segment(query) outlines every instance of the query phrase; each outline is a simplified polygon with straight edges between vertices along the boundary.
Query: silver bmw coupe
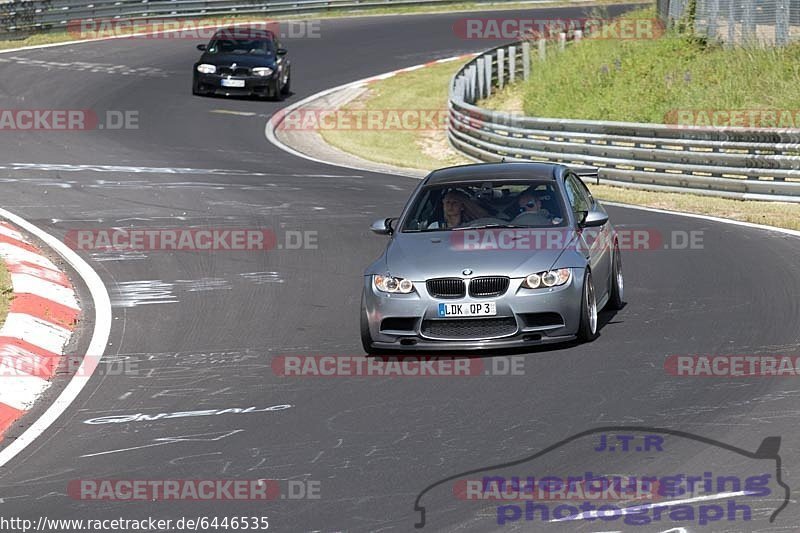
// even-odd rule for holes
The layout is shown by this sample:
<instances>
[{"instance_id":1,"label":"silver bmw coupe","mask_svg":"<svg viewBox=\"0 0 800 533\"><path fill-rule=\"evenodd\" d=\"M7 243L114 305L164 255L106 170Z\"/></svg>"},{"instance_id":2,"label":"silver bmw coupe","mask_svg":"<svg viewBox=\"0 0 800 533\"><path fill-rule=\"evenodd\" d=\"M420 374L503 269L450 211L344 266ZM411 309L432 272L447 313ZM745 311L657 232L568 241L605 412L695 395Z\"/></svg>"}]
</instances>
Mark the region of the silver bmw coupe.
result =
<instances>
[{"instance_id":1,"label":"silver bmw coupe","mask_svg":"<svg viewBox=\"0 0 800 533\"><path fill-rule=\"evenodd\" d=\"M361 339L367 354L395 350L465 350L516 347L573 340L592 341L598 334L598 310L606 306L619 310L623 305L623 279L619 240L607 214L575 172L564 165L527 162L464 165L432 171L416 188L399 218L378 219L371 228L374 233L391 236L385 252L365 270L361 311Z\"/></svg>"}]
</instances>

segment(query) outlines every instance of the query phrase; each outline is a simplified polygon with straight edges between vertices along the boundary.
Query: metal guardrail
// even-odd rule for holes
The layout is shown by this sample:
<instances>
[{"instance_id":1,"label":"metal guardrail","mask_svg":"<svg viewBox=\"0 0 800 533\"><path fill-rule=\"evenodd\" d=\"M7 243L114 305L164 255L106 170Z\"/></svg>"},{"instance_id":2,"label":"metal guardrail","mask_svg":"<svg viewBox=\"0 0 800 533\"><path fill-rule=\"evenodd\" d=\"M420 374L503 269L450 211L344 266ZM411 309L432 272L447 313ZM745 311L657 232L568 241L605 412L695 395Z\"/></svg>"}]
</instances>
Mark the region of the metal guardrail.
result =
<instances>
[{"instance_id":1,"label":"metal guardrail","mask_svg":"<svg viewBox=\"0 0 800 533\"><path fill-rule=\"evenodd\" d=\"M54 30L68 30L79 25L81 21L156 20L168 18L193 18L217 16L302 14L344 9L357 10L392 6L448 4L459 0L303 0L274 2L259 0L47 0L18 0L0 1L0 38L24 37L26 33Z\"/></svg>"},{"instance_id":2,"label":"metal guardrail","mask_svg":"<svg viewBox=\"0 0 800 533\"><path fill-rule=\"evenodd\" d=\"M598 167L598 180L634 188L647 188L735 198L800 202L800 129L698 128L659 124L541 118L488 110L475 105L477 101L490 95L494 88L501 87L521 73L524 80L530 76L532 42L525 41L494 48L476 57L462 67L450 81L448 137L451 144L462 153L482 161L525 160L558 162L581 167ZM546 49L558 53L570 44L568 35L562 33L556 46L538 40L539 57L543 59ZM577 41L583 36L577 31Z\"/></svg>"}]
</instances>

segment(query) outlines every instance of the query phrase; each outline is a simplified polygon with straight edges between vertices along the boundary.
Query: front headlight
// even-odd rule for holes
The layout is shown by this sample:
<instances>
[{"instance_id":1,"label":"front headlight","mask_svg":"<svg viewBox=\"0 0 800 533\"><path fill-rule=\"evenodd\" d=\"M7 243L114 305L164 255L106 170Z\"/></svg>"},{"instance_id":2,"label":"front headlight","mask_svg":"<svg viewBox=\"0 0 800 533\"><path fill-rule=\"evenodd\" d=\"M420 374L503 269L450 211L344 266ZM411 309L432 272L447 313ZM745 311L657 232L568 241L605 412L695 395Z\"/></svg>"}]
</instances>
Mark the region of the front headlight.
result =
<instances>
[{"instance_id":1,"label":"front headlight","mask_svg":"<svg viewBox=\"0 0 800 533\"><path fill-rule=\"evenodd\" d=\"M274 71L270 68L264 67L258 67L252 69L253 74L257 76L265 77L270 76L273 72Z\"/></svg>"},{"instance_id":2,"label":"front headlight","mask_svg":"<svg viewBox=\"0 0 800 533\"><path fill-rule=\"evenodd\" d=\"M201 64L197 66L197 71L204 74L212 74L216 72L216 66L209 64Z\"/></svg>"},{"instance_id":3,"label":"front headlight","mask_svg":"<svg viewBox=\"0 0 800 533\"><path fill-rule=\"evenodd\" d=\"M412 292L414 290L413 283L409 280L395 277L378 275L373 275L373 281L375 288L382 292L407 294Z\"/></svg>"},{"instance_id":4,"label":"front headlight","mask_svg":"<svg viewBox=\"0 0 800 533\"><path fill-rule=\"evenodd\" d=\"M571 270L567 268L563 268L561 269L553 270L531 274L526 277L522 284L523 287L533 289L545 287L552 287L566 284L571 279Z\"/></svg>"}]
</instances>

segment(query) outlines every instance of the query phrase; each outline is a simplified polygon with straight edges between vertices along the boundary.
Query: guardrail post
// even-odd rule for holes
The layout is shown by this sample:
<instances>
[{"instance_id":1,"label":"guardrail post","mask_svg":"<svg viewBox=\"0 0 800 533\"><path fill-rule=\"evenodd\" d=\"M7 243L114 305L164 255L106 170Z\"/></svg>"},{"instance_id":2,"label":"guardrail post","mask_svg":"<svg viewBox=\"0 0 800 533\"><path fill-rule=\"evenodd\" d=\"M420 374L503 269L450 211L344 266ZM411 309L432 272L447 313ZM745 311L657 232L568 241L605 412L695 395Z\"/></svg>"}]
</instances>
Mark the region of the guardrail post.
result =
<instances>
[{"instance_id":1,"label":"guardrail post","mask_svg":"<svg viewBox=\"0 0 800 533\"><path fill-rule=\"evenodd\" d=\"M484 87L485 74L484 59L478 57L475 63L477 70L477 74L478 94L481 99L485 98Z\"/></svg>"},{"instance_id":2,"label":"guardrail post","mask_svg":"<svg viewBox=\"0 0 800 533\"><path fill-rule=\"evenodd\" d=\"M732 47L736 42L735 33L736 22L735 19L735 0L728 0L728 21L727 44Z\"/></svg>"},{"instance_id":3,"label":"guardrail post","mask_svg":"<svg viewBox=\"0 0 800 533\"><path fill-rule=\"evenodd\" d=\"M716 40L717 38L719 15L719 0L708 0L708 9L706 33L707 37L711 40Z\"/></svg>"},{"instance_id":4,"label":"guardrail post","mask_svg":"<svg viewBox=\"0 0 800 533\"><path fill-rule=\"evenodd\" d=\"M538 40L538 52L539 60L543 62L546 58L546 39L542 38Z\"/></svg>"},{"instance_id":5,"label":"guardrail post","mask_svg":"<svg viewBox=\"0 0 800 533\"><path fill-rule=\"evenodd\" d=\"M743 18L742 40L745 45L750 44L755 44L756 38L756 27L754 19L754 0L745 0Z\"/></svg>"},{"instance_id":6,"label":"guardrail post","mask_svg":"<svg viewBox=\"0 0 800 533\"><path fill-rule=\"evenodd\" d=\"M459 99L463 102L466 102L466 90L465 81L463 76L458 78L457 85L457 94L459 95Z\"/></svg>"},{"instance_id":7,"label":"guardrail post","mask_svg":"<svg viewBox=\"0 0 800 533\"><path fill-rule=\"evenodd\" d=\"M530 41L525 41L522 45L522 51L523 73L523 79L528 80L530 76Z\"/></svg>"},{"instance_id":8,"label":"guardrail post","mask_svg":"<svg viewBox=\"0 0 800 533\"><path fill-rule=\"evenodd\" d=\"M574 38L575 42L580 42L582 39L583 35L583 31L581 30L575 30L574 33Z\"/></svg>"},{"instance_id":9,"label":"guardrail post","mask_svg":"<svg viewBox=\"0 0 800 533\"><path fill-rule=\"evenodd\" d=\"M486 93L487 97L491 96L492 90L492 63L493 59L491 55L488 54L484 56L485 77Z\"/></svg>"},{"instance_id":10,"label":"guardrail post","mask_svg":"<svg viewBox=\"0 0 800 533\"><path fill-rule=\"evenodd\" d=\"M497 50L497 83L499 89L503 89L504 83L504 73L505 50L501 48Z\"/></svg>"},{"instance_id":11,"label":"guardrail post","mask_svg":"<svg viewBox=\"0 0 800 533\"><path fill-rule=\"evenodd\" d=\"M475 65L471 65L468 70L469 87L471 103L475 103L479 98L477 91L477 70Z\"/></svg>"},{"instance_id":12,"label":"guardrail post","mask_svg":"<svg viewBox=\"0 0 800 533\"><path fill-rule=\"evenodd\" d=\"M566 36L567 36L565 32L561 32L560 31L558 41L559 39L559 48L560 52L565 50L566 40Z\"/></svg>"},{"instance_id":13,"label":"guardrail post","mask_svg":"<svg viewBox=\"0 0 800 533\"><path fill-rule=\"evenodd\" d=\"M776 11L776 17L775 40L777 45L786 45L789 41L789 2L785 0L777 0Z\"/></svg>"},{"instance_id":14,"label":"guardrail post","mask_svg":"<svg viewBox=\"0 0 800 533\"><path fill-rule=\"evenodd\" d=\"M516 59L517 55L515 46L510 46L509 49L508 65L509 69L509 84L513 84L515 82L516 74Z\"/></svg>"}]
</instances>

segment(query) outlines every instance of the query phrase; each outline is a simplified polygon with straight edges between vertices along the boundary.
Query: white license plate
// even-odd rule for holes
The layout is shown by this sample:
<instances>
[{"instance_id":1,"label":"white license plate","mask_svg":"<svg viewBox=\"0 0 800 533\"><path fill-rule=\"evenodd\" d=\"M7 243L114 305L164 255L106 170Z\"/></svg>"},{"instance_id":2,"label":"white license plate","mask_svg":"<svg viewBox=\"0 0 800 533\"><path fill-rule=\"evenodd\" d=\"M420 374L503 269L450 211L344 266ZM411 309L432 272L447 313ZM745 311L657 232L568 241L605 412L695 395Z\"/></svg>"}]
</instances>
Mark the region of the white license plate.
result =
<instances>
[{"instance_id":1,"label":"white license plate","mask_svg":"<svg viewBox=\"0 0 800 533\"><path fill-rule=\"evenodd\" d=\"M245 87L245 80L229 79L221 79L221 85L225 87L241 88Z\"/></svg>"},{"instance_id":2,"label":"white license plate","mask_svg":"<svg viewBox=\"0 0 800 533\"><path fill-rule=\"evenodd\" d=\"M438 303L438 317L462 317L485 316L496 316L496 302L484 302L482 303Z\"/></svg>"}]
</instances>

